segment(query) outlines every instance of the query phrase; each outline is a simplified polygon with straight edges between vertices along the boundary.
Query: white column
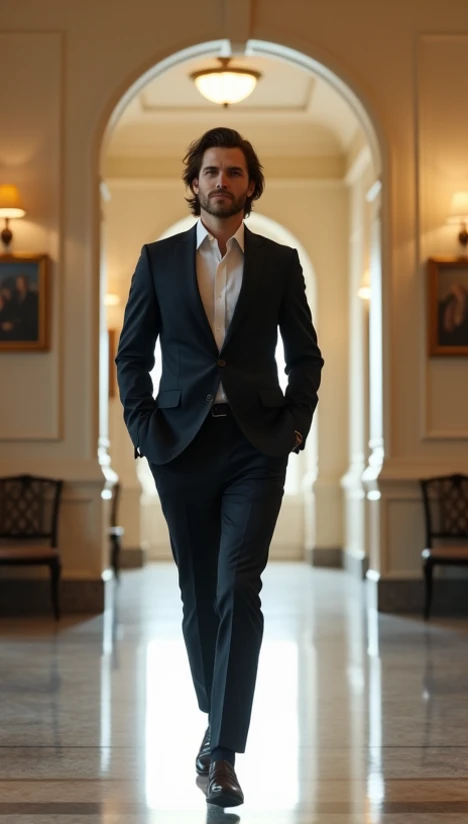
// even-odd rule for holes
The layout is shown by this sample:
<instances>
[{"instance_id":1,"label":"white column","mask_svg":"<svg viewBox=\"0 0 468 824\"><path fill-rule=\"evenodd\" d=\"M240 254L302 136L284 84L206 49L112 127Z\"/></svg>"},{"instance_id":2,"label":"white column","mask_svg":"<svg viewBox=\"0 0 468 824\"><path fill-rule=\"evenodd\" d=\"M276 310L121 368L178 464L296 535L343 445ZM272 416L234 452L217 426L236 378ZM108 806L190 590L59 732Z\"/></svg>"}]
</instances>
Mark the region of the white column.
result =
<instances>
[{"instance_id":1,"label":"white column","mask_svg":"<svg viewBox=\"0 0 468 824\"><path fill-rule=\"evenodd\" d=\"M371 156L367 154L347 176L350 189L349 286L349 467L341 482L345 498L345 529L343 563L349 571L363 578L367 568L366 541L366 514L365 491L362 478L367 463L369 414L369 301L360 297L359 290L365 280L365 275L370 268L369 238L370 232L370 215L366 196L372 176Z\"/></svg>"},{"instance_id":2,"label":"white column","mask_svg":"<svg viewBox=\"0 0 468 824\"><path fill-rule=\"evenodd\" d=\"M122 541L122 552L121 567L141 567L144 562L144 552L141 540L141 518L140 509L141 487L136 470L133 446L125 426L116 380L114 359L116 351L109 353L108 342L108 329L115 331L113 336L116 348L123 323L124 307L121 302L118 306L110 306L101 311L101 343L100 350L101 364L100 401L101 435L100 440L101 462L107 479L113 482L118 480L121 485L118 514L118 523L125 531ZM114 293L114 281L113 272L109 270L106 242L106 229L105 214L103 214L101 224L101 307L107 292ZM109 398L109 382L106 378L110 370L114 371L112 384L116 390ZM108 189L104 186L105 200L110 200Z\"/></svg>"},{"instance_id":3,"label":"white column","mask_svg":"<svg viewBox=\"0 0 468 824\"><path fill-rule=\"evenodd\" d=\"M383 382L383 323L381 246L380 190L376 186L371 208L370 267L371 283L371 304L369 334L369 354L370 388L369 425L370 431L368 464L362 478L367 491L367 550L369 558L369 568L368 578L372 580L380 570L383 549L382 542L380 513L381 509L381 496L378 480L384 459Z\"/></svg>"}]
</instances>

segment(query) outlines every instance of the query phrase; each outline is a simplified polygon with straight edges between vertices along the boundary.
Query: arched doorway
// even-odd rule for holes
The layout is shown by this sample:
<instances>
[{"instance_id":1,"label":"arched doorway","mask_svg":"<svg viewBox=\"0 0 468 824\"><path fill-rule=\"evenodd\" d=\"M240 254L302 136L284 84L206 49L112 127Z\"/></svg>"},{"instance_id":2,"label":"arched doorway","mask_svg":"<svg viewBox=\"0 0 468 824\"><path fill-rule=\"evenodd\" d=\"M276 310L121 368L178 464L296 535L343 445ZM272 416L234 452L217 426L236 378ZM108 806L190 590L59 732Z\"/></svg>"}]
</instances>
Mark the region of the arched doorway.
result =
<instances>
[{"instance_id":1,"label":"arched doorway","mask_svg":"<svg viewBox=\"0 0 468 824\"><path fill-rule=\"evenodd\" d=\"M383 453L383 415L382 346L383 332L382 328L380 244L380 208L373 215L373 251L372 280L373 298L370 309L370 326L373 337L371 367L374 373L371 377L371 417L369 437L371 448L368 476L370 484L375 479ZM308 56L280 45L258 41L249 41L246 53L253 55L267 55L278 60L299 65L312 74L320 76L335 88L357 116L367 140L367 145L356 160L357 168L365 155L372 164L372 176L377 180L383 175L382 153L376 130L365 107L351 88L327 67ZM228 47L225 40L213 43L201 44L173 55L154 66L127 89L115 107L104 130L101 146L101 159L115 126L125 108L133 98L151 79L195 56L225 54ZM321 487L319 482L317 489L322 496L318 508L322 513L331 507L336 512L341 503L339 499L340 491L335 488L331 491L330 477L324 477ZM323 518L324 529L317 534L317 530L312 529L306 545L311 549L317 547L325 553L319 557L328 565L330 542L327 537L326 523L335 520L328 516ZM363 507L362 496L355 495L353 506ZM355 476L352 482L362 489L362 478ZM310 477L312 485L315 478Z\"/></svg>"}]
</instances>

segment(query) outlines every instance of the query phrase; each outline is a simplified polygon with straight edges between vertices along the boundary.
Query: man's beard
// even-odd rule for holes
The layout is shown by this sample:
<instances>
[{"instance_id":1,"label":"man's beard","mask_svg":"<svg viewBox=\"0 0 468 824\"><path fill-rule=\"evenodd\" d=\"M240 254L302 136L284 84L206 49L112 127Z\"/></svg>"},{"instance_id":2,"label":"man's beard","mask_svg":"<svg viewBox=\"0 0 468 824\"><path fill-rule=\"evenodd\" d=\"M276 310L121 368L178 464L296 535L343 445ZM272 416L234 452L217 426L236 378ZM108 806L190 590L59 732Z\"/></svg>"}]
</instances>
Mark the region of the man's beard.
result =
<instances>
[{"instance_id":1,"label":"man's beard","mask_svg":"<svg viewBox=\"0 0 468 824\"><path fill-rule=\"evenodd\" d=\"M198 197L200 206L204 211L213 216L220 218L229 218L239 213L244 211L247 195L240 196L236 199L226 193L225 200L222 201L215 197L206 196L199 194Z\"/></svg>"}]
</instances>

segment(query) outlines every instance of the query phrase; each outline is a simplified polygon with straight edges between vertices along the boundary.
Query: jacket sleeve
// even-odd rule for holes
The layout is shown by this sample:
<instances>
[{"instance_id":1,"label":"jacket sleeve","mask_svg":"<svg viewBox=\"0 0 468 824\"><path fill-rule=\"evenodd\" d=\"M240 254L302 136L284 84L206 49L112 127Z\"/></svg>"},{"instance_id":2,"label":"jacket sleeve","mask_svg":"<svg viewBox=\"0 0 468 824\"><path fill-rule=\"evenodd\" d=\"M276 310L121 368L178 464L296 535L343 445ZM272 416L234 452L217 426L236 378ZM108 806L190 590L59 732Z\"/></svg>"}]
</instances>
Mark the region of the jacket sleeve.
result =
<instances>
[{"instance_id":1,"label":"jacket sleeve","mask_svg":"<svg viewBox=\"0 0 468 824\"><path fill-rule=\"evenodd\" d=\"M279 326L284 346L286 368L285 371L289 379L286 393L289 409L294 419L295 429L301 433L303 440L296 452L304 448L306 438L311 426L314 412L318 402L318 391L321 381L321 372L324 362L318 345L316 333L306 295L304 278L297 251L293 249L289 273L289 285L285 293L280 312Z\"/></svg>"},{"instance_id":2,"label":"jacket sleeve","mask_svg":"<svg viewBox=\"0 0 468 824\"><path fill-rule=\"evenodd\" d=\"M142 423L150 418L155 408L155 402L153 396L153 387L150 374L155 362L155 346L161 327L160 313L154 286L147 246L142 249L131 283L128 301L125 309L124 320L116 358L117 374L120 397L124 411L124 420L135 448L135 457L139 456L138 450L139 442L138 434Z\"/></svg>"}]
</instances>

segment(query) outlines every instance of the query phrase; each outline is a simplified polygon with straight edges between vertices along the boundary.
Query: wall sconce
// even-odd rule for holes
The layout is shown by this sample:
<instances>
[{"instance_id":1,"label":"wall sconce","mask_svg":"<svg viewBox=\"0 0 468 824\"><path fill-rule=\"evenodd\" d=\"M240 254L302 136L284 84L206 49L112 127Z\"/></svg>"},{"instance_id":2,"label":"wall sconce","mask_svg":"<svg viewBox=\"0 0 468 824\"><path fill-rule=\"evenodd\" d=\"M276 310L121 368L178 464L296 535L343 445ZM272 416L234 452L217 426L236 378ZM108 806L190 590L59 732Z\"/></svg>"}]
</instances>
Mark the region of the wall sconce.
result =
<instances>
[{"instance_id":1,"label":"wall sconce","mask_svg":"<svg viewBox=\"0 0 468 824\"><path fill-rule=\"evenodd\" d=\"M362 277L360 286L357 293L360 299L370 301L371 295L370 277L370 273L368 269L366 269Z\"/></svg>"},{"instance_id":2,"label":"wall sconce","mask_svg":"<svg viewBox=\"0 0 468 824\"><path fill-rule=\"evenodd\" d=\"M460 191L453 194L451 201L449 215L446 222L451 225L455 224L459 224L461 228L457 238L464 249L468 243L468 233L467 229L468 215L468 191Z\"/></svg>"},{"instance_id":3,"label":"wall sconce","mask_svg":"<svg viewBox=\"0 0 468 824\"><path fill-rule=\"evenodd\" d=\"M16 186L4 184L0 186L0 217L5 218L5 227L2 231L0 236L4 246L7 251L12 239L13 235L9 227L9 220L24 217L26 213L23 209L19 192Z\"/></svg>"},{"instance_id":4,"label":"wall sconce","mask_svg":"<svg viewBox=\"0 0 468 824\"><path fill-rule=\"evenodd\" d=\"M115 307L120 305L120 299L119 295L112 293L107 293L104 298L104 305L107 307Z\"/></svg>"}]
</instances>

